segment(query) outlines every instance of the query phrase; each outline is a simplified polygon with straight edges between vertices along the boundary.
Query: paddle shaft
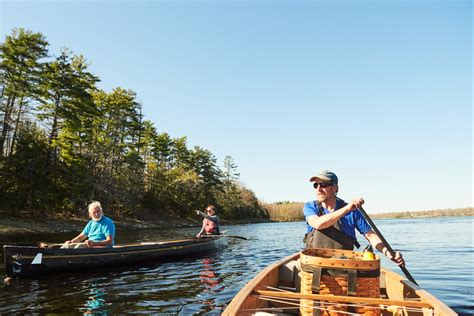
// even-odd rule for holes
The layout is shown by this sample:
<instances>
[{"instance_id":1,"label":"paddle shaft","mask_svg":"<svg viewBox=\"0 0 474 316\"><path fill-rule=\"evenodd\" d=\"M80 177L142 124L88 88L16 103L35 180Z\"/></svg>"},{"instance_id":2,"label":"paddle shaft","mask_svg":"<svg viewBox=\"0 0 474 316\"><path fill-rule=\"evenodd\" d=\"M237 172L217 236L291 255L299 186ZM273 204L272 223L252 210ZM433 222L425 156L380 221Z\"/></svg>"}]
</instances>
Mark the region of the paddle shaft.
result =
<instances>
[{"instance_id":1,"label":"paddle shaft","mask_svg":"<svg viewBox=\"0 0 474 316\"><path fill-rule=\"evenodd\" d=\"M38 247L43 248L47 248L60 247L64 245L64 243L52 243L44 242L40 242L38 245ZM74 244L76 244L75 242Z\"/></svg>"},{"instance_id":2,"label":"paddle shaft","mask_svg":"<svg viewBox=\"0 0 474 316\"><path fill-rule=\"evenodd\" d=\"M386 240L378 229L375 224L370 218L362 207L358 207L364 217L378 236L382 241L392 257L395 257L395 252ZM399 266L409 281L410 281L416 285L418 285L414 278L411 275L405 266Z\"/></svg>"},{"instance_id":3,"label":"paddle shaft","mask_svg":"<svg viewBox=\"0 0 474 316\"><path fill-rule=\"evenodd\" d=\"M210 236L210 238L215 237L224 237L235 238L239 239L248 240L247 238L241 236L227 235L221 234L219 235L201 235L201 238L205 237L209 238Z\"/></svg>"}]
</instances>

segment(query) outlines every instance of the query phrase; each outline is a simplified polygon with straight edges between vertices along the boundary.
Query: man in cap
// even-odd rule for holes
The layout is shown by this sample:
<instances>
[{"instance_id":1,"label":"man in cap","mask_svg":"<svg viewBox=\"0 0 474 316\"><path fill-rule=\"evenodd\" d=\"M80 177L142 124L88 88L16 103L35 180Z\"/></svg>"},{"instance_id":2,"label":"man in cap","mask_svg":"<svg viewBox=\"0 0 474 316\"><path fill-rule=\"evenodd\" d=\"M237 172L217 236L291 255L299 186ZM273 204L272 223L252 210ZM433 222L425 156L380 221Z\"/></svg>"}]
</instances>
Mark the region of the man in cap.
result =
<instances>
[{"instance_id":1,"label":"man in cap","mask_svg":"<svg viewBox=\"0 0 474 316\"><path fill-rule=\"evenodd\" d=\"M356 198L348 203L337 197L338 187L338 178L335 173L325 170L310 178L316 191L317 200L305 203L303 210L307 226L307 232L305 236L305 243L307 248L324 248L353 250L354 245L358 248L360 247L355 234L355 229L365 236L372 246L399 265L405 265L404 260L400 252L397 251L394 258L390 253L382 241L372 229L363 216L359 209L364 203L363 198Z\"/></svg>"}]
</instances>

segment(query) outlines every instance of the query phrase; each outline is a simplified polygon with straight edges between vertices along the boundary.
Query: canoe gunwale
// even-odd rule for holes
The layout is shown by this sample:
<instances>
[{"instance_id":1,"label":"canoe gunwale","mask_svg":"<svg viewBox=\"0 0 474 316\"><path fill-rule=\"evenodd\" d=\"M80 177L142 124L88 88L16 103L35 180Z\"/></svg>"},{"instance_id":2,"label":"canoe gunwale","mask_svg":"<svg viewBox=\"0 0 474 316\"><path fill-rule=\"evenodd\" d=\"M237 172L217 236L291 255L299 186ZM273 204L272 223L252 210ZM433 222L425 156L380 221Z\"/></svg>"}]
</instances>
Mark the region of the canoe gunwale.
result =
<instances>
[{"instance_id":1,"label":"canoe gunwale","mask_svg":"<svg viewBox=\"0 0 474 316\"><path fill-rule=\"evenodd\" d=\"M50 248L46 247L44 248L36 246L26 246L4 245L3 248L11 250L14 249L19 252L32 250L36 251L40 251L47 254L49 253L60 254L69 254L73 255L78 254L89 254L112 253L119 253L143 249L169 248L173 246L200 244L206 244L224 237L219 236L215 238L206 240L200 239L193 239L172 241L158 242L135 243L125 244L121 244L110 247L81 248Z\"/></svg>"}]
</instances>

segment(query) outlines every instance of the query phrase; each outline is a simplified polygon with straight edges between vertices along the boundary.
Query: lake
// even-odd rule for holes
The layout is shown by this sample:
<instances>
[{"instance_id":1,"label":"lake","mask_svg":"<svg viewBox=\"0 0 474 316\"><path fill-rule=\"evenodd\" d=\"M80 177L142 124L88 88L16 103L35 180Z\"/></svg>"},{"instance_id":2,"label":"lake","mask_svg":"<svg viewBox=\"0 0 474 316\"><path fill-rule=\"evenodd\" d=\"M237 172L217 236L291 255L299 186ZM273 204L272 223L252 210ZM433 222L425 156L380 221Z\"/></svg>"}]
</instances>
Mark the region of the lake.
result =
<instances>
[{"instance_id":1,"label":"lake","mask_svg":"<svg viewBox=\"0 0 474 316\"><path fill-rule=\"evenodd\" d=\"M136 266L83 272L68 273L31 279L14 279L10 285L0 284L0 314L12 313L25 314L83 314L112 315L120 313L135 314L148 314L167 313L173 315L219 315L230 300L259 271L273 262L302 249L302 240L305 230L304 222L288 222L239 225L222 227L228 234L246 237L250 240L231 239L227 248L216 253L176 262L147 262ZM433 218L375 220L376 225L393 248L402 251L407 263L407 268L420 286L426 289L462 315L474 315L474 276L473 217L439 217ZM199 228L141 230L118 230L116 242L121 243L126 242L184 238L195 235ZM51 235L23 235L19 237L0 237L0 244L12 244L33 245L39 241L60 242L72 238L74 234L55 234ZM382 265L402 274L396 265L382 257ZM359 242L364 245L363 237L358 235ZM2 265L0 272L3 276L5 271Z\"/></svg>"}]
</instances>

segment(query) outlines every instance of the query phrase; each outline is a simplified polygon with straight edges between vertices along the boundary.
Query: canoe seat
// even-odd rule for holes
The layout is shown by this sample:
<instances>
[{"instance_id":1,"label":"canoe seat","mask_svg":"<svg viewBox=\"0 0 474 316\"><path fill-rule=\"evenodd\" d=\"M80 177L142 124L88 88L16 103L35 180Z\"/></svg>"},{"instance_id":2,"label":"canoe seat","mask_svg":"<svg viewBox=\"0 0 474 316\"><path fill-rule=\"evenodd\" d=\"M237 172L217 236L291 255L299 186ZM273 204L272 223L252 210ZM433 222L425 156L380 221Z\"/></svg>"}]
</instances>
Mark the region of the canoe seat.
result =
<instances>
[{"instance_id":1,"label":"canoe seat","mask_svg":"<svg viewBox=\"0 0 474 316\"><path fill-rule=\"evenodd\" d=\"M287 287L299 293L300 289L300 284L299 263L295 259L284 264L279 267L279 283L280 287Z\"/></svg>"}]
</instances>

